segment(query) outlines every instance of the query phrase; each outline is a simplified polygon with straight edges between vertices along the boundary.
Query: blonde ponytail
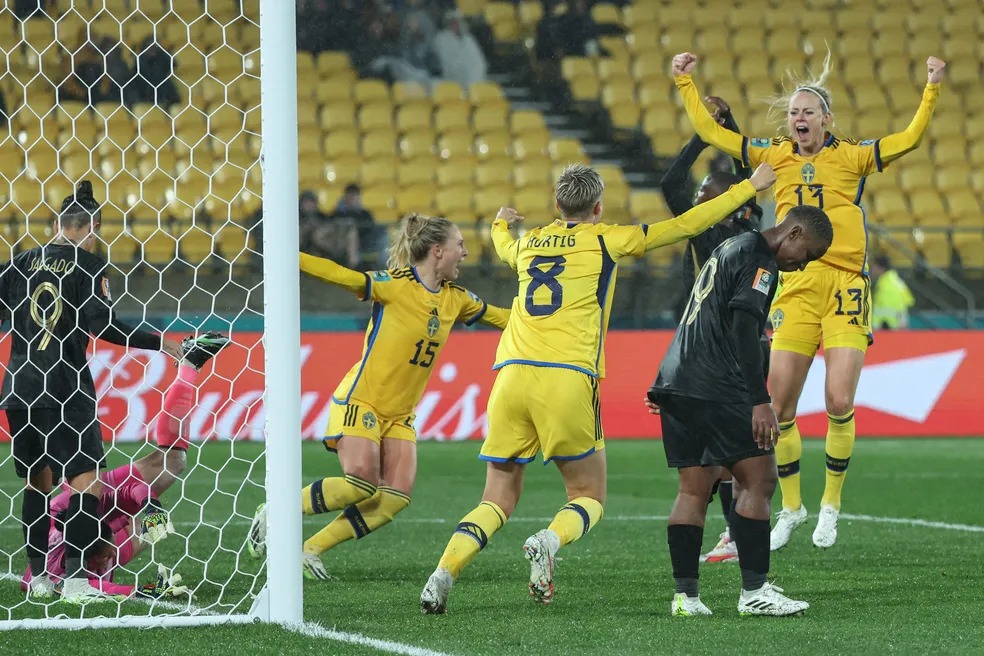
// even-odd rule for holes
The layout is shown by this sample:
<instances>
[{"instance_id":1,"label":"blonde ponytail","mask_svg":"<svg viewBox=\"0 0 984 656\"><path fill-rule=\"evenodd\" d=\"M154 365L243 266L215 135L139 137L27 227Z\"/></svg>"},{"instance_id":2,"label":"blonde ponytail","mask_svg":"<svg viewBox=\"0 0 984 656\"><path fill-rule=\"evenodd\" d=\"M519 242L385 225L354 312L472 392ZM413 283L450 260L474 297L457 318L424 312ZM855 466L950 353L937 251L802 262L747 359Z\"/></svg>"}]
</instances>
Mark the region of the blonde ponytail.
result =
<instances>
[{"instance_id":1,"label":"blonde ponytail","mask_svg":"<svg viewBox=\"0 0 984 656\"><path fill-rule=\"evenodd\" d=\"M401 220L397 234L389 250L388 268L395 269L414 266L426 258L432 246L445 243L449 237L453 223L447 219L424 216L413 213L406 216Z\"/></svg>"},{"instance_id":2,"label":"blonde ponytail","mask_svg":"<svg viewBox=\"0 0 984 656\"><path fill-rule=\"evenodd\" d=\"M815 76L808 67L804 77L791 69L787 68L782 82L783 92L779 95L771 97L767 100L769 105L768 118L769 122L777 125L777 132L786 124L786 117L789 110L789 104L793 96L802 90L815 95L821 100L821 105L826 113L833 114L833 105L830 92L826 85L827 80L832 71L831 61L832 55L828 45L827 51L820 74Z\"/></svg>"}]
</instances>

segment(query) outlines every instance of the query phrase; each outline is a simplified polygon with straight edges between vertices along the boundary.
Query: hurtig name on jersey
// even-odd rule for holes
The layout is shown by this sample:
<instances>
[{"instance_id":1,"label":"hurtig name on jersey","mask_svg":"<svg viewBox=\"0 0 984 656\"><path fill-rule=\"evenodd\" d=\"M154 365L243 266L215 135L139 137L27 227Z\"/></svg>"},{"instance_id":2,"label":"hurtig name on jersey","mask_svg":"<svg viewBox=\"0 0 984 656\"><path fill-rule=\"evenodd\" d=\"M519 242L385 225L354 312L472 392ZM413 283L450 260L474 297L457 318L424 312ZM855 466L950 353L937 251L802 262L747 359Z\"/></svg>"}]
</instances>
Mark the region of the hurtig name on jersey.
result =
<instances>
[{"instance_id":1,"label":"hurtig name on jersey","mask_svg":"<svg viewBox=\"0 0 984 656\"><path fill-rule=\"evenodd\" d=\"M576 246L576 235L545 235L539 238L534 235L527 240L527 247L532 248L572 248Z\"/></svg>"},{"instance_id":2,"label":"hurtig name on jersey","mask_svg":"<svg viewBox=\"0 0 984 656\"><path fill-rule=\"evenodd\" d=\"M60 273L68 274L72 272L77 264L75 261L59 258L51 259L47 259L39 257L32 260L29 264L27 270L30 272L46 270L52 273Z\"/></svg>"}]
</instances>

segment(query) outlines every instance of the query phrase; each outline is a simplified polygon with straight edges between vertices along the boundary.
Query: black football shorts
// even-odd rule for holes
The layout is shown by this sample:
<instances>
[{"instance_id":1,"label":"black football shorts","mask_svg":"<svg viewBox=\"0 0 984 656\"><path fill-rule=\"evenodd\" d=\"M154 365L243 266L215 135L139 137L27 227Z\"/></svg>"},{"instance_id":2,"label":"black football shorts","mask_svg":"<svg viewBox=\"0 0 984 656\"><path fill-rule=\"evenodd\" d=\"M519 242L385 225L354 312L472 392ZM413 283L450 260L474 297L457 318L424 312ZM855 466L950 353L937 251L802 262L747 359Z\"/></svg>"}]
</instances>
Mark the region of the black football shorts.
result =
<instances>
[{"instance_id":1,"label":"black football shorts","mask_svg":"<svg viewBox=\"0 0 984 656\"><path fill-rule=\"evenodd\" d=\"M661 394L653 400L661 406L662 439L668 466L674 468L717 465L728 466L745 459L770 454L772 450L762 450L756 444L752 430L752 407L746 404L722 403L675 395Z\"/></svg>"},{"instance_id":2,"label":"black football shorts","mask_svg":"<svg viewBox=\"0 0 984 656\"><path fill-rule=\"evenodd\" d=\"M105 467L105 457L101 427L96 417L88 413L65 412L58 408L35 408L28 409L6 409L6 413L10 429L15 468L18 477L23 479L38 473L47 466L51 468L55 484L63 476L70 479L80 474Z\"/></svg>"}]
</instances>

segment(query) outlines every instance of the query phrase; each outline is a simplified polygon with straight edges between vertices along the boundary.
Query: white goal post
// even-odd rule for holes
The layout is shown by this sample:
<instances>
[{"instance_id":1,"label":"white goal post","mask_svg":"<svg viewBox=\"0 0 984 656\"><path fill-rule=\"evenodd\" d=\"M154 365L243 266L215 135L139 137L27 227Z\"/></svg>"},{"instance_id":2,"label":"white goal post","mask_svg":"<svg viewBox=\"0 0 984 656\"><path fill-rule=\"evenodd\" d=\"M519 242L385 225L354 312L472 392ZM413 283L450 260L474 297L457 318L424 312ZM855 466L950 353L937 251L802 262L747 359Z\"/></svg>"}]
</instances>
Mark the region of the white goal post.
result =
<instances>
[{"instance_id":1,"label":"white goal post","mask_svg":"<svg viewBox=\"0 0 984 656\"><path fill-rule=\"evenodd\" d=\"M206 227L200 213L207 199L182 195L177 150L184 147L194 168L194 144L180 143L176 117L202 91L212 95L198 107L207 117L203 141L220 160L205 174L209 198L227 181L220 178L222 166L234 163L249 175L258 158L262 173L262 336L246 347L244 370L257 379L262 360L262 389L247 406L233 409L239 422L236 434L218 435L221 407L247 403L235 395L236 377L221 381L229 393L198 411L196 430L208 419L214 431L207 435L189 434L188 470L160 500L176 520L176 534L134 558L134 568L123 570L131 582L156 571L158 549L170 549L166 566L198 572L184 581L196 598L122 600L74 607L55 598L45 603L33 600L19 588L27 560L20 520L21 482L15 475L9 444L0 444L0 567L0 629L168 627L265 622L292 624L303 622L302 529L298 495L301 488L301 387L298 244L297 64L295 2L287 0L61 0L54 4L88 29L84 44L91 47L96 22L118 23L122 43L128 20L151 26L149 36L186 21L188 45L207 63L212 49L228 49L233 23L259 31L258 42L244 58L241 76L210 78L210 62L197 80L182 79L187 97L172 110L174 149L166 137L148 152L174 178L166 195L150 197L151 184L141 177L137 197L118 203L156 211L156 222L146 234L132 232L128 208L119 209L121 233L102 236L111 278L129 295L129 286L113 264L114 244L135 243L135 262L143 264L153 245L169 239L175 263L190 266L193 287L206 267L220 258L220 275L227 278L213 298L234 287L248 257L254 262L260 248L232 205L250 194L248 179L224 203L209 206ZM108 209L118 200L107 196L113 174L99 179L100 146L111 138L109 118L90 136L73 117L67 124L72 137L44 133L46 114L65 113L58 95L41 112L42 100L32 97L33 80L13 75L18 97L5 98L15 139L15 109L26 106L37 114L45 147L56 153L50 164L32 162L30 135L20 141L22 171L12 177L0 165L0 197L11 190L7 206L17 209L8 218L18 235L10 253L27 249L21 238L44 244L36 227L58 213L60 200L84 175L62 166L69 146L89 152L96 199L104 204L104 234ZM32 34L51 33L46 45L62 47L61 17L41 13L29 19L14 18L8 8L0 18L17 26L18 41L0 35L0 49L14 49L46 76L45 41L32 42ZM212 135L212 118L235 105L234 99L256 91L256 71L246 72L258 59L261 121L250 127L249 108L234 107L244 113L242 133L225 138ZM256 501L266 502L269 524L265 560L249 560L245 543ZM107 468L134 463L136 447L106 442ZM177 318L164 330L177 340L202 327L181 315L182 298L176 299ZM183 240L193 231L206 234L204 254L184 261ZM164 354L147 352L140 361L145 372L171 363ZM125 102L119 108L140 137L144 137L140 114ZM31 201L14 187L30 177L41 197ZM233 148L247 141L260 144L251 162ZM159 273L159 296L167 297L168 268ZM116 392L114 400L131 404L139 391ZM153 416L145 416L141 428L149 445ZM236 347L237 328L231 318L224 329ZM241 236L239 246L228 247L222 232ZM192 41L199 32L216 38L197 47ZM147 298L130 295L148 319ZM250 289L246 290L241 311L228 312L237 318L246 313ZM106 386L96 385L102 399L116 378L108 374ZM212 459L224 452L226 461L216 466L206 459L206 448ZM99 118L97 107L91 98L83 110ZM177 219L168 212L183 205L188 213ZM240 456L238 438L243 437L251 450ZM50 499L60 492L57 480ZM149 175L164 171L153 166Z\"/></svg>"}]
</instances>

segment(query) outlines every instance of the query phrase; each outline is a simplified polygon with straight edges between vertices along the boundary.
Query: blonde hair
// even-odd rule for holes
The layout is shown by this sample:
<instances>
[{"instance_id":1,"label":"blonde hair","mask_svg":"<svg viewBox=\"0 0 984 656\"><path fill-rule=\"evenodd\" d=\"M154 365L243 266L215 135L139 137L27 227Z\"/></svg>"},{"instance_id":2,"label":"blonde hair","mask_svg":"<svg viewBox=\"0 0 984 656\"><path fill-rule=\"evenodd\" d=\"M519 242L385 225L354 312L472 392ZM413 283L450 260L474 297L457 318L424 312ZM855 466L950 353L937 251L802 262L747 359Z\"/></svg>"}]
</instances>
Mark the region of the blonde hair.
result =
<instances>
[{"instance_id":1,"label":"blonde hair","mask_svg":"<svg viewBox=\"0 0 984 656\"><path fill-rule=\"evenodd\" d=\"M449 237L454 224L446 218L436 218L412 213L402 218L396 237L389 249L388 268L393 269L413 266L427 257L432 246L445 243Z\"/></svg>"},{"instance_id":2,"label":"blonde hair","mask_svg":"<svg viewBox=\"0 0 984 656\"><path fill-rule=\"evenodd\" d=\"M769 108L768 115L768 121L777 125L777 132L785 124L790 102L795 95L800 92L807 92L817 96L820 100L825 113L833 114L833 105L830 92L826 85L827 80L832 71L831 62L832 55L828 45L821 72L817 76L807 67L805 76L801 76L791 69L787 68L782 82L783 93L768 99Z\"/></svg>"},{"instance_id":3,"label":"blonde hair","mask_svg":"<svg viewBox=\"0 0 984 656\"><path fill-rule=\"evenodd\" d=\"M604 188L604 183L598 173L590 167L579 163L568 164L558 179L556 186L556 200L558 208L564 217L571 217L582 218L588 215L594 207L601 199Z\"/></svg>"}]
</instances>

